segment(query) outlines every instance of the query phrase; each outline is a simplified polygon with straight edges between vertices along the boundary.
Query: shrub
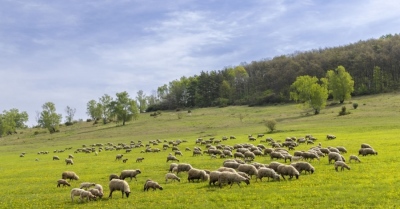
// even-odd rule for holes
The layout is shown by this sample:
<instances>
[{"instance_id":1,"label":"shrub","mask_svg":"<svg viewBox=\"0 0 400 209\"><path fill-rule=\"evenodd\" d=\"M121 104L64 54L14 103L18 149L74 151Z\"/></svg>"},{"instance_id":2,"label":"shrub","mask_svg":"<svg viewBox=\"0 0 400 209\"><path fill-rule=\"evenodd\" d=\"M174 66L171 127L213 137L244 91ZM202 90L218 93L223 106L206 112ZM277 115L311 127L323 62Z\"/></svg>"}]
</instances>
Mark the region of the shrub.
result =
<instances>
[{"instance_id":1,"label":"shrub","mask_svg":"<svg viewBox=\"0 0 400 209\"><path fill-rule=\"evenodd\" d=\"M358 105L358 103L354 103L352 104L354 109L357 109Z\"/></svg>"},{"instance_id":2,"label":"shrub","mask_svg":"<svg viewBox=\"0 0 400 209\"><path fill-rule=\"evenodd\" d=\"M65 126L70 126L74 124L73 122L65 122Z\"/></svg>"},{"instance_id":3,"label":"shrub","mask_svg":"<svg viewBox=\"0 0 400 209\"><path fill-rule=\"evenodd\" d=\"M183 118L183 114L184 113L180 112L177 114L178 118L178 119L182 119Z\"/></svg>"},{"instance_id":4,"label":"shrub","mask_svg":"<svg viewBox=\"0 0 400 209\"><path fill-rule=\"evenodd\" d=\"M269 132L274 132L272 131L276 130L276 126L277 124L276 120L272 119L268 120L264 120L266 121L264 123L267 128L268 128Z\"/></svg>"},{"instance_id":5,"label":"shrub","mask_svg":"<svg viewBox=\"0 0 400 209\"><path fill-rule=\"evenodd\" d=\"M346 115L351 113L347 111L346 106L342 106L340 113L339 111L339 116L341 116Z\"/></svg>"}]
</instances>

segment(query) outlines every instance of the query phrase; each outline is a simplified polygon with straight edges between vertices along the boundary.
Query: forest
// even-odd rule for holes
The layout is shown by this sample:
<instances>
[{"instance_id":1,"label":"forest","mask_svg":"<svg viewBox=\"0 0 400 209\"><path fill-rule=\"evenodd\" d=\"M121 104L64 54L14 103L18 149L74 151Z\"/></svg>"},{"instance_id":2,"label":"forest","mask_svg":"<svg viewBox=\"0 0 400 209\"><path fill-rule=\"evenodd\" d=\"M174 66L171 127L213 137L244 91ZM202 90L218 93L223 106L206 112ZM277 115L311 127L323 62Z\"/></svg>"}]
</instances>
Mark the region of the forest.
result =
<instances>
[{"instance_id":1,"label":"forest","mask_svg":"<svg viewBox=\"0 0 400 209\"><path fill-rule=\"evenodd\" d=\"M256 106L288 102L290 97L290 85L300 76L307 75L321 78L326 77L327 71L342 65L354 80L354 87L353 96L376 94L394 91L400 87L400 34L394 34L382 35L379 39L362 40L348 45L329 48L323 48L302 52L295 52L291 54L278 56L271 59L266 59L249 63L242 63L238 66L225 68L221 70L201 72L200 75L195 75L191 77L182 77L157 88L157 93L147 97L147 111L174 109L180 108L240 105Z\"/></svg>"}]
</instances>

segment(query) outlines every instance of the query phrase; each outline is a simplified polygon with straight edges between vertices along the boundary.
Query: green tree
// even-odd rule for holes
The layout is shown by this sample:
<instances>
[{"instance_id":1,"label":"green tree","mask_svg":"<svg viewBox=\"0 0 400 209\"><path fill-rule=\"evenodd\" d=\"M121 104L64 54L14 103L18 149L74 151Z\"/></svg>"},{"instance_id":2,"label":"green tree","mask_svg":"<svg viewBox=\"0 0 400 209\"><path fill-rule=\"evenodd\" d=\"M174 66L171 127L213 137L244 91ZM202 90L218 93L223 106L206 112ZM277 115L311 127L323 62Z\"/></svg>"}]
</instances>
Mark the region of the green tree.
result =
<instances>
[{"instance_id":1,"label":"green tree","mask_svg":"<svg viewBox=\"0 0 400 209\"><path fill-rule=\"evenodd\" d=\"M145 111L147 107L147 103L146 96L142 90L139 90L137 93L136 99L139 107L138 107L140 111L141 112L145 112Z\"/></svg>"},{"instance_id":2,"label":"green tree","mask_svg":"<svg viewBox=\"0 0 400 209\"><path fill-rule=\"evenodd\" d=\"M71 125L73 122L73 118L75 114L76 110L75 108L70 108L72 107L67 106L65 110L66 114L66 122Z\"/></svg>"},{"instance_id":3,"label":"green tree","mask_svg":"<svg viewBox=\"0 0 400 209\"><path fill-rule=\"evenodd\" d=\"M317 77L305 76L300 76L296 78L296 81L291 85L290 98L295 101L303 103L305 107L310 107L314 110L314 114L319 114L320 110L326 106L326 101L328 97L327 83L327 79L323 78L319 80Z\"/></svg>"},{"instance_id":4,"label":"green tree","mask_svg":"<svg viewBox=\"0 0 400 209\"><path fill-rule=\"evenodd\" d=\"M91 119L96 121L102 117L102 111L101 104L96 102L95 100L90 100L87 104L87 114Z\"/></svg>"},{"instance_id":5,"label":"green tree","mask_svg":"<svg viewBox=\"0 0 400 209\"><path fill-rule=\"evenodd\" d=\"M0 116L0 137L3 135L7 134L11 134L15 132L17 128L26 128L25 122L29 121L28 120L28 114L24 111L20 113L18 109L12 108L14 109L12 109L8 111L4 110L2 115L1 113Z\"/></svg>"},{"instance_id":6,"label":"green tree","mask_svg":"<svg viewBox=\"0 0 400 209\"><path fill-rule=\"evenodd\" d=\"M100 117L98 117L103 119L103 124L107 124L108 121L111 116L112 113L111 106L110 107L112 100L113 102L113 98L107 94L105 94L100 98L98 103L97 108L100 113Z\"/></svg>"},{"instance_id":7,"label":"green tree","mask_svg":"<svg viewBox=\"0 0 400 209\"><path fill-rule=\"evenodd\" d=\"M327 74L328 84L329 93L332 94L334 100L343 103L345 99L346 100L347 100L351 98L351 94L354 90L354 82L351 76L345 69L343 66L339 66L334 70L328 70Z\"/></svg>"},{"instance_id":8,"label":"green tree","mask_svg":"<svg viewBox=\"0 0 400 209\"><path fill-rule=\"evenodd\" d=\"M46 128L52 133L57 132L55 131L59 130L59 125L61 121L62 117L62 115L56 113L56 108L53 102L46 102L42 107L43 111L41 112L39 120L39 124L41 127Z\"/></svg>"},{"instance_id":9,"label":"green tree","mask_svg":"<svg viewBox=\"0 0 400 209\"><path fill-rule=\"evenodd\" d=\"M139 115L139 111L138 109L135 101L129 98L129 94L125 91L120 93L116 93L117 98L116 99L116 100L111 102L111 107L113 116L117 117L116 118L117 123L121 121L124 126L126 122L133 119L137 119Z\"/></svg>"}]
</instances>

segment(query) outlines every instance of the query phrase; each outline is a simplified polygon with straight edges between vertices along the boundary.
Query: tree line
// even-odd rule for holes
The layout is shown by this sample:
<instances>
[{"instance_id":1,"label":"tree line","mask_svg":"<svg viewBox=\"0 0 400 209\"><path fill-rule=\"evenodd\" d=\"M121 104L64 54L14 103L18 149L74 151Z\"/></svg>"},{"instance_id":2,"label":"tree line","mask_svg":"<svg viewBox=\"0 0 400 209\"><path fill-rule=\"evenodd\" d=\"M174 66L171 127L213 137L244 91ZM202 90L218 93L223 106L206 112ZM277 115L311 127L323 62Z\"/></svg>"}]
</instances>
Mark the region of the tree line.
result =
<instances>
[{"instance_id":1,"label":"tree line","mask_svg":"<svg viewBox=\"0 0 400 209\"><path fill-rule=\"evenodd\" d=\"M164 110L182 108L239 105L263 105L290 101L290 87L297 77L307 75L321 78L326 77L327 71L343 66L354 80L354 87L353 96L387 92L399 89L400 85L400 34L393 35L389 34L376 39L372 39L343 46L313 50L278 56L271 59L267 59L245 63L235 67L227 67L221 70L204 72L190 77L182 77L158 88L154 94L147 97L147 111Z\"/></svg>"}]
</instances>

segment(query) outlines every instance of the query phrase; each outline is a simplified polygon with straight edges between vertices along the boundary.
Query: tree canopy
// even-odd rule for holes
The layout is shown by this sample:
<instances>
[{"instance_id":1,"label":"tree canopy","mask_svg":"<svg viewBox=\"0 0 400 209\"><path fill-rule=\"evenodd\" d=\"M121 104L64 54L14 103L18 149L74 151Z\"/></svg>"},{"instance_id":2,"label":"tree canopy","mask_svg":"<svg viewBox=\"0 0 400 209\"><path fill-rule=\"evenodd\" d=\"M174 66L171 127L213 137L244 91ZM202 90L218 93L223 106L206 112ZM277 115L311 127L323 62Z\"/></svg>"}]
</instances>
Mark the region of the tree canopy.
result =
<instances>
[{"instance_id":1,"label":"tree canopy","mask_svg":"<svg viewBox=\"0 0 400 209\"><path fill-rule=\"evenodd\" d=\"M319 79L317 77L305 76L299 76L296 80L291 86L290 98L295 101L303 103L305 107L310 107L314 110L314 114L319 114L320 110L326 106L327 97L328 99L327 81L325 78Z\"/></svg>"},{"instance_id":2,"label":"tree canopy","mask_svg":"<svg viewBox=\"0 0 400 209\"><path fill-rule=\"evenodd\" d=\"M354 82L351 76L345 69L343 66L339 66L334 70L328 70L327 73L328 85L329 93L332 94L334 100L339 102L342 103L346 100L350 99L351 98L351 94L354 90Z\"/></svg>"},{"instance_id":3,"label":"tree canopy","mask_svg":"<svg viewBox=\"0 0 400 209\"><path fill-rule=\"evenodd\" d=\"M59 130L59 125L61 121L62 117L62 115L56 113L56 109L55 104L51 102L46 102L42 107L42 112L40 113L39 124L41 127L46 128L51 132L49 133L53 133Z\"/></svg>"}]
</instances>

